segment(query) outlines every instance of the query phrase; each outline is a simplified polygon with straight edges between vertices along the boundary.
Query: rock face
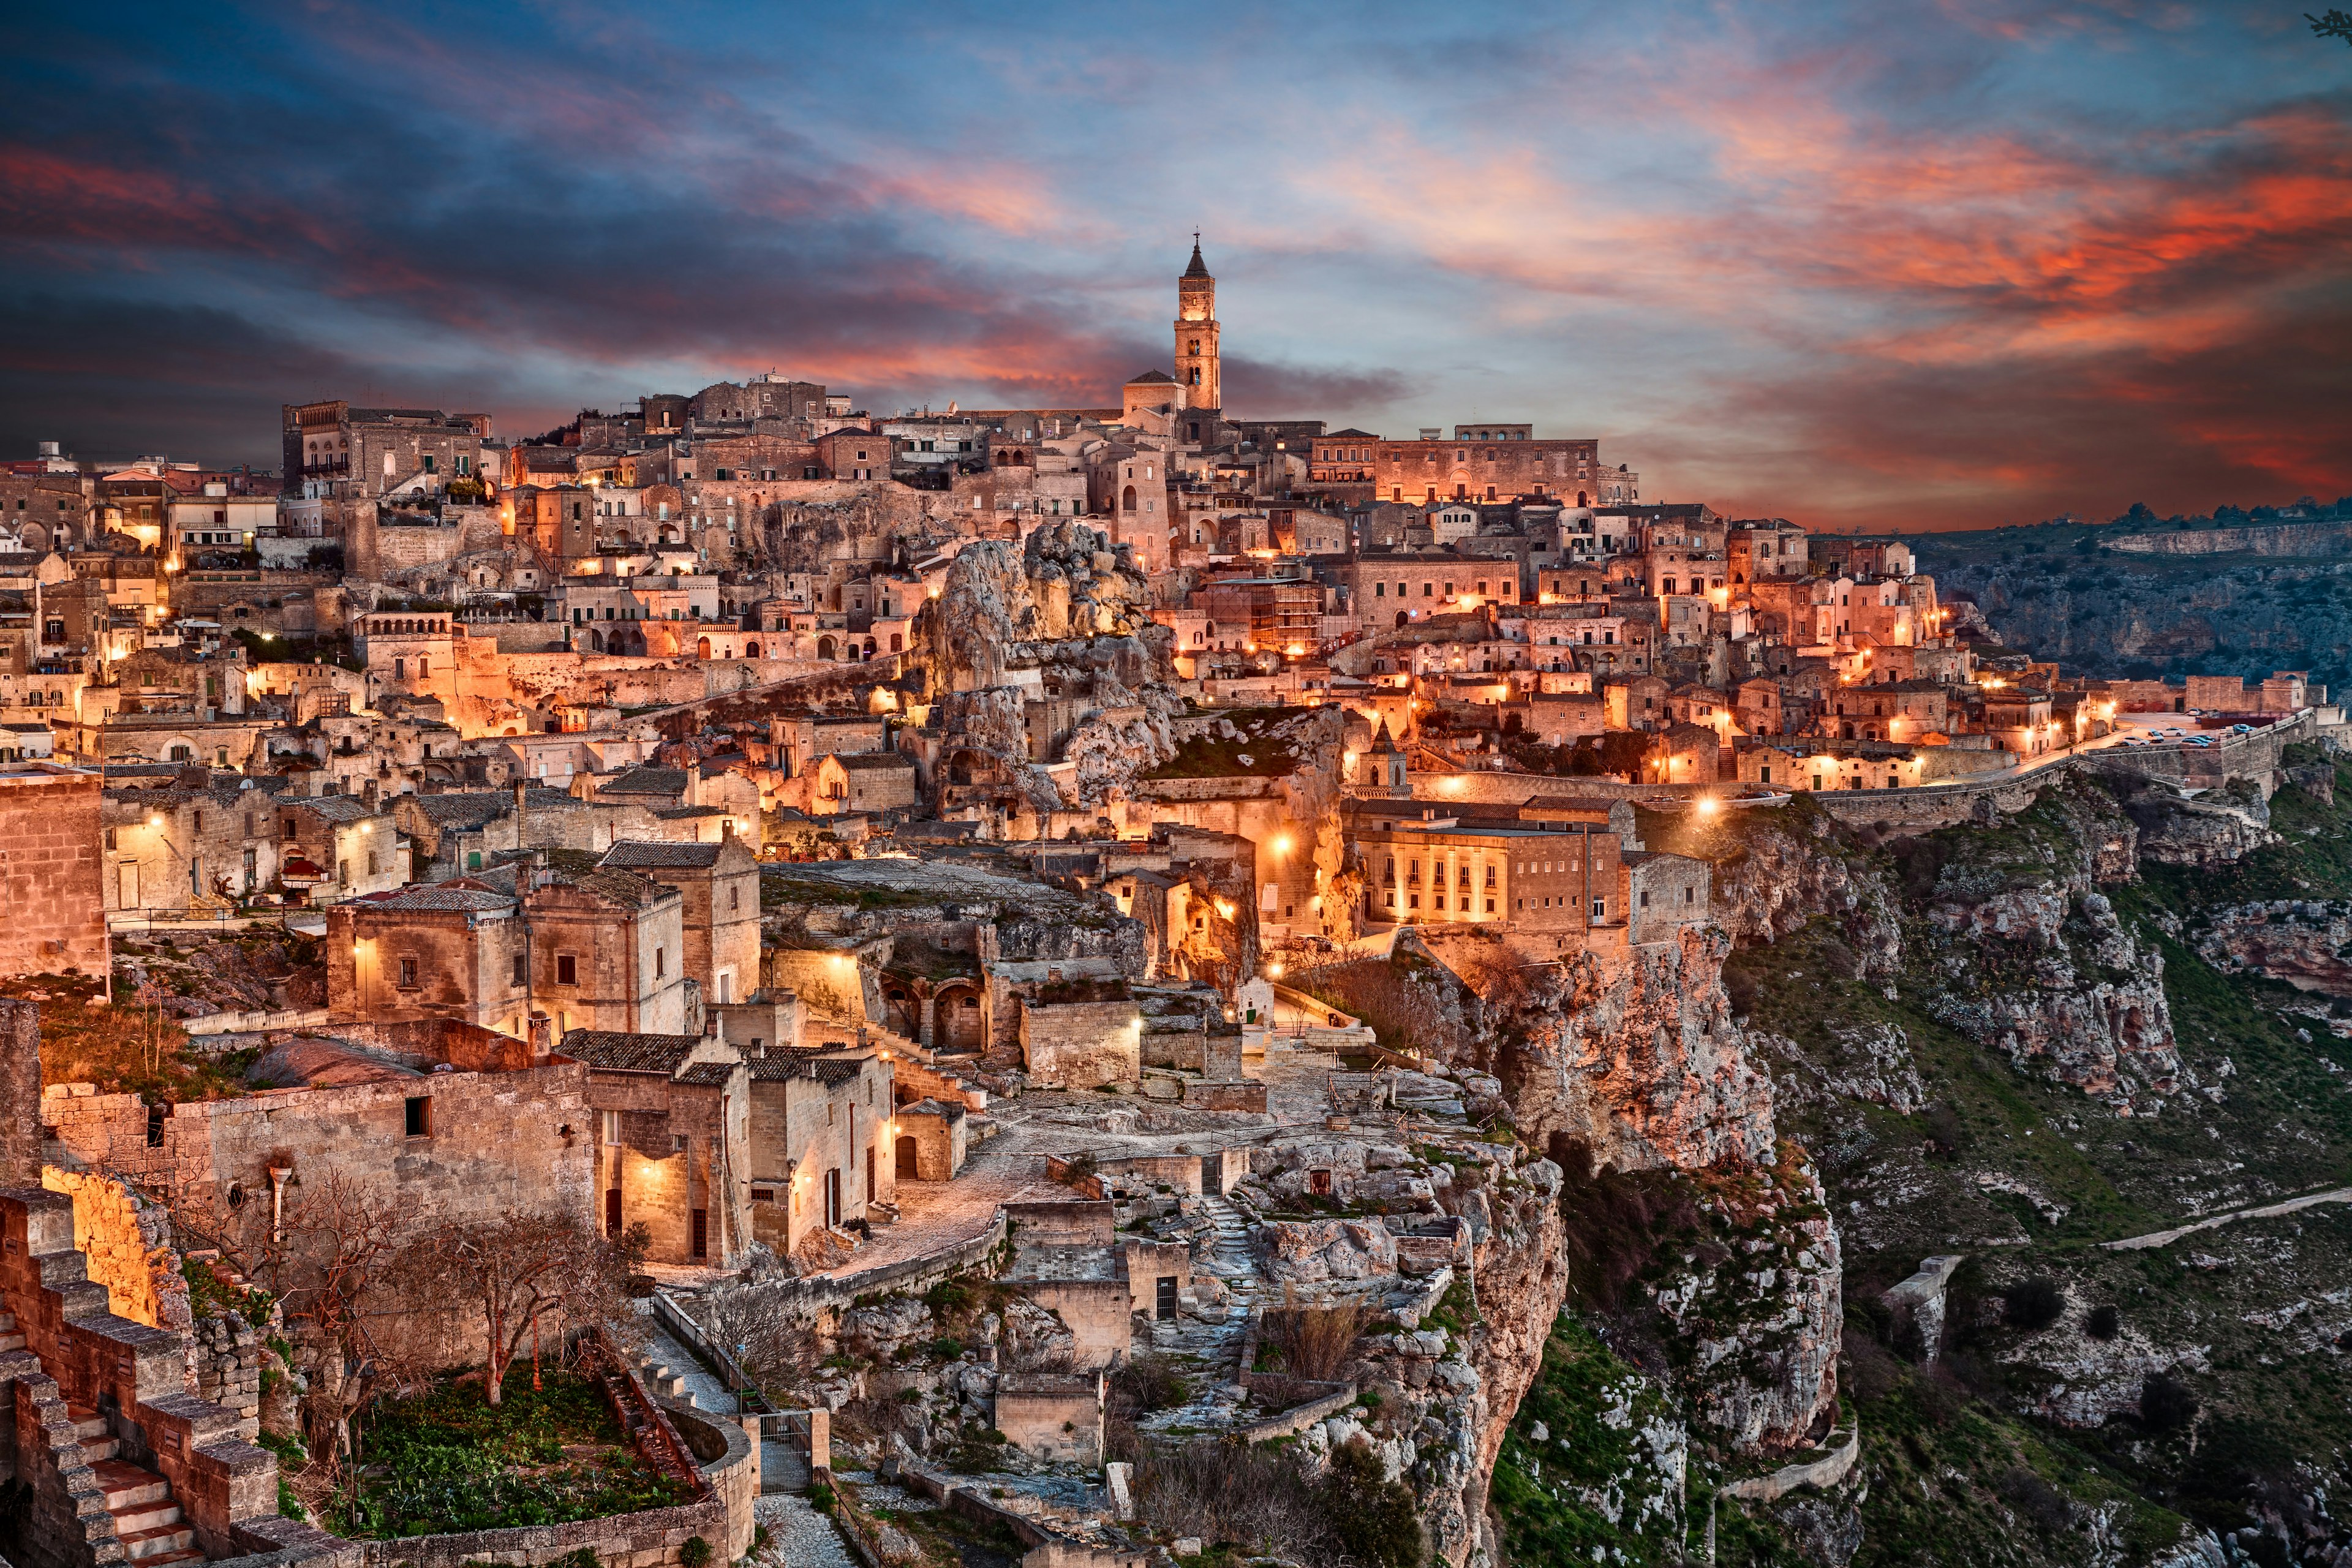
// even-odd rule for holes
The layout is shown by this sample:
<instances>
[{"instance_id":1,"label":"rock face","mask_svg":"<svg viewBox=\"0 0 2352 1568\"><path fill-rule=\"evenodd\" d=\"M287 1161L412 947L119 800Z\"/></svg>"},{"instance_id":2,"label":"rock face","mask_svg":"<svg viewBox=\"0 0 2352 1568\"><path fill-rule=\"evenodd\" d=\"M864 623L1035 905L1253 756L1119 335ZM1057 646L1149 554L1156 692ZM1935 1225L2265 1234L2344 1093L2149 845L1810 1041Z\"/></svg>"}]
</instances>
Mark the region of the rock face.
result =
<instances>
[{"instance_id":1,"label":"rock face","mask_svg":"<svg viewBox=\"0 0 2352 1568\"><path fill-rule=\"evenodd\" d=\"M1121 798L1138 773L1167 761L1175 752L1170 721L1181 707L1168 690L1170 632L1151 620L1149 580L1100 531L1073 521L1037 529L1019 548L1005 541L976 541L955 556L940 596L925 606L913 637L950 783L993 785L1037 814L1103 805ZM1035 759L1032 719L1038 703L1067 770L1060 779Z\"/></svg>"},{"instance_id":2,"label":"rock face","mask_svg":"<svg viewBox=\"0 0 2352 1568\"><path fill-rule=\"evenodd\" d=\"M1545 1340L1564 1300L1569 1282L1555 1212L1562 1173L1549 1161L1538 1161L1520 1169L1518 1182L1488 1194L1492 1223L1488 1236L1473 1249L1482 1323L1474 1339L1472 1363L1479 1375L1484 1396L1478 1420L1474 1423L1473 1470L1457 1495L1464 1522L1484 1531L1490 1479L1512 1417L1539 1368ZM1492 1542L1487 1542L1489 1561L1496 1559Z\"/></svg>"},{"instance_id":3,"label":"rock face","mask_svg":"<svg viewBox=\"0 0 2352 1568\"><path fill-rule=\"evenodd\" d=\"M1759 816L1744 826L1738 852L1715 863L1712 889L1713 910L1720 925L1738 945L1769 944L1820 916L1828 915L1856 956L1858 976L1867 979L1892 973L1900 966L1903 948L1897 900L1883 866L1842 847L1829 816L1807 802Z\"/></svg>"},{"instance_id":4,"label":"rock face","mask_svg":"<svg viewBox=\"0 0 2352 1568\"><path fill-rule=\"evenodd\" d=\"M2313 993L2336 997L2352 997L2352 959L2346 952L2352 945L2352 905L2341 900L2275 900L2227 907L2211 911L2192 941L2200 955L2226 971L2256 973Z\"/></svg>"},{"instance_id":5,"label":"rock face","mask_svg":"<svg viewBox=\"0 0 2352 1568\"><path fill-rule=\"evenodd\" d=\"M1773 1452L1801 1440L1834 1402L1842 1301L1838 1238L1810 1163L1777 1144L1771 1087L1753 1044L1733 1021L1721 972L1730 943L1718 929L1690 929L1675 942L1641 945L1620 956L1587 955L1540 984L1512 1014L1513 1046L1503 1066L1516 1124L1534 1142L1559 1134L1587 1147L1594 1163L1631 1170L1667 1167L1700 1174L1704 1183L1758 1184L1752 1251L1688 1277L1691 1294L1659 1303L1694 1347L1682 1394L1725 1444L1745 1452ZM1528 1354L1539 1353L1542 1333L1528 1336Z\"/></svg>"},{"instance_id":6,"label":"rock face","mask_svg":"<svg viewBox=\"0 0 2352 1568\"><path fill-rule=\"evenodd\" d=\"M1689 1355L1679 1370L1695 1416L1743 1454L1789 1449L1825 1423L1835 1404L1842 1302L1840 1237L1829 1215L1817 1173L1809 1163L1794 1157L1775 1169L1723 1184L1712 1203L1735 1224L1727 1256L1710 1267L1700 1258L1655 1299L1664 1316L1675 1324Z\"/></svg>"},{"instance_id":7,"label":"rock face","mask_svg":"<svg viewBox=\"0 0 2352 1568\"><path fill-rule=\"evenodd\" d=\"M2130 797L2126 808L2139 833L2139 852L2151 860L2172 865L2206 866L2233 862L2249 851L2277 841L2270 827L2270 811L2259 790L2241 780L2190 799L2166 784L2151 783Z\"/></svg>"},{"instance_id":8,"label":"rock face","mask_svg":"<svg viewBox=\"0 0 2352 1568\"><path fill-rule=\"evenodd\" d=\"M2102 893L2047 886L2006 893L1972 906L1938 903L1929 913L1937 929L1971 940L1953 944L1947 957L1948 988L1932 1004L1936 1016L1988 1047L2006 1052L2020 1069L2041 1061L2068 1084L2126 1105L2138 1094L2169 1095L2177 1090L2180 1065L2162 981L2162 953L2126 931Z\"/></svg>"},{"instance_id":9,"label":"rock face","mask_svg":"<svg viewBox=\"0 0 2352 1568\"><path fill-rule=\"evenodd\" d=\"M2095 783L2066 775L2053 781L2028 810L1990 835L1958 829L1945 836L1926 903L1925 924L1942 986L1927 1004L1937 1016L1981 1044L2006 1053L2020 1068L2041 1064L2063 1081L2125 1109L2139 1098L2173 1094L2181 1070L2163 982L2162 953L2125 928L2100 886L2134 879L2137 850L2145 844L2133 819Z\"/></svg>"},{"instance_id":10,"label":"rock face","mask_svg":"<svg viewBox=\"0 0 2352 1568\"><path fill-rule=\"evenodd\" d=\"M1718 931L1690 929L1675 942L1637 946L1622 957L1588 953L1546 978L1518 1014L1519 1037L1507 1069L1516 1124L1538 1147L1556 1131L1588 1145L1597 1161L1625 1169L1769 1163L1774 1144L1770 1086L1733 1021L1720 979L1729 942Z\"/></svg>"}]
</instances>

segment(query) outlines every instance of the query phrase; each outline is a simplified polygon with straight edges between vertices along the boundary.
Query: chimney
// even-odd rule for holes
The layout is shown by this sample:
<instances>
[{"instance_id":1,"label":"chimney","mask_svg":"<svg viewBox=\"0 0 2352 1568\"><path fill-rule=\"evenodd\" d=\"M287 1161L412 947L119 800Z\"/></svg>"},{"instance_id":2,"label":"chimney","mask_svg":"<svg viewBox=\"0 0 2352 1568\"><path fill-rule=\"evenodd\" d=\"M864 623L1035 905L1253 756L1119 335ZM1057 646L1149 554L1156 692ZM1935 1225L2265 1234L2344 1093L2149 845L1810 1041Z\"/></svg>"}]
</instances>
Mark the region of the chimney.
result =
<instances>
[{"instance_id":1,"label":"chimney","mask_svg":"<svg viewBox=\"0 0 2352 1568\"><path fill-rule=\"evenodd\" d=\"M518 849L524 847L527 807L528 778L519 776L513 785L516 823L516 842Z\"/></svg>"}]
</instances>

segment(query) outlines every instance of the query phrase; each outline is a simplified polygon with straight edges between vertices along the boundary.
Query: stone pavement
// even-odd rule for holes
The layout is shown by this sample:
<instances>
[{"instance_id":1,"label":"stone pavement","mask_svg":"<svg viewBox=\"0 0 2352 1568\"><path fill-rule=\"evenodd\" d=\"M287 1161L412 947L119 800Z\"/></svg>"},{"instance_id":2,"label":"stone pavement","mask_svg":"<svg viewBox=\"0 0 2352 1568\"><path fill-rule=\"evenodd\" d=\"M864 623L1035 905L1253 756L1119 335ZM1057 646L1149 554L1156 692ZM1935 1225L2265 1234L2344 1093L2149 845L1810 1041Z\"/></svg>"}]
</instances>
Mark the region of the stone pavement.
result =
<instances>
[{"instance_id":1,"label":"stone pavement","mask_svg":"<svg viewBox=\"0 0 2352 1568\"><path fill-rule=\"evenodd\" d=\"M768 1546L752 1553L752 1560L765 1568L856 1568L855 1562L831 1520L814 1510L802 1494L781 1492L764 1494L754 1501L754 1519L771 1531Z\"/></svg>"}]
</instances>

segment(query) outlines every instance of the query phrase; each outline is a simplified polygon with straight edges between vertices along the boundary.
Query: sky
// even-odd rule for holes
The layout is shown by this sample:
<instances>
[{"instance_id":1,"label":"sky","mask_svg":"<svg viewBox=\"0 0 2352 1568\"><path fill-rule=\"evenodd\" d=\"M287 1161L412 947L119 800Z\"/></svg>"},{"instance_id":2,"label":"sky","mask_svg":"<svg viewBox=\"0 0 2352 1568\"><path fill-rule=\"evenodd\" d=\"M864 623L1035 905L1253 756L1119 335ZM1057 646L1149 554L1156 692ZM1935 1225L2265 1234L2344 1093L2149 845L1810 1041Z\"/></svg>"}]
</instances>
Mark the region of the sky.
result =
<instances>
[{"instance_id":1,"label":"sky","mask_svg":"<svg viewBox=\"0 0 2352 1568\"><path fill-rule=\"evenodd\" d=\"M264 4L39 6L16 18L0 72L0 458L56 438L81 455L277 464L279 404L322 397L493 413L502 437L771 368L854 395L860 408L1115 405L1120 381L1171 362L1174 286L1197 227L1219 288L1229 415L1320 418L1393 436L1475 419L1533 421L1538 436L1589 437L1641 475L1642 496L1837 528L1978 527L2149 505L2162 514L2352 493L2352 48L2310 36L2298 5L2095 3L1238 6L448 5Z\"/></svg>"}]
</instances>

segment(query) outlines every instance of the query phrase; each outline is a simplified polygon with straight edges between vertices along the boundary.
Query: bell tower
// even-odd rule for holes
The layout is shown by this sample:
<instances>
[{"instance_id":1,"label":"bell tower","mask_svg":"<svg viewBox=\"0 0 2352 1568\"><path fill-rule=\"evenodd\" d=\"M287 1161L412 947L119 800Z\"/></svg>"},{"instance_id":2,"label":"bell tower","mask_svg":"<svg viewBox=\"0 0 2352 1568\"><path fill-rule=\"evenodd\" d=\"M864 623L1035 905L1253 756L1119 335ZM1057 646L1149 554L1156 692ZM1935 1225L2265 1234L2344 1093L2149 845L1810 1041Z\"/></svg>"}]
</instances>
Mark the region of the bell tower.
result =
<instances>
[{"instance_id":1,"label":"bell tower","mask_svg":"<svg viewBox=\"0 0 2352 1568\"><path fill-rule=\"evenodd\" d=\"M1190 263L1179 279L1178 314L1174 323L1175 374L1185 406L1215 410L1222 408L1218 322L1215 312L1215 282L1203 263L1197 232Z\"/></svg>"}]
</instances>

